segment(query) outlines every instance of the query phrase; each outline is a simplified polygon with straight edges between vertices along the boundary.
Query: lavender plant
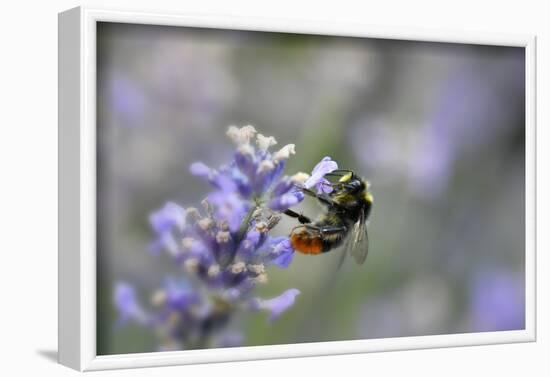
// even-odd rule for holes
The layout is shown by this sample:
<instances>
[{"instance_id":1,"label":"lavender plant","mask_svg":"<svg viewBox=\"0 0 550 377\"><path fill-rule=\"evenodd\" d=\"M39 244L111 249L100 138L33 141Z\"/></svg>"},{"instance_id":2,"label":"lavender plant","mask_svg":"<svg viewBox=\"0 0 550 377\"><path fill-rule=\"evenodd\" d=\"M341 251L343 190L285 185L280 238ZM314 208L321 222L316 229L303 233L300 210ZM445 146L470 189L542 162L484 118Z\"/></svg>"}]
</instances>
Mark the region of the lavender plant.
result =
<instances>
[{"instance_id":1,"label":"lavender plant","mask_svg":"<svg viewBox=\"0 0 550 377\"><path fill-rule=\"evenodd\" d=\"M231 162L215 170L198 161L190 166L191 173L206 180L213 189L202 202L200 209L194 207L184 208L171 201L150 215L150 223L156 235L151 247L154 253L166 252L176 264L184 268L181 278L167 278L163 287L153 294L151 308L146 309L137 301L135 289L125 281L116 284L113 300L119 314L119 325L131 320L148 327L158 335L161 350L187 349L240 345L242 335L228 332L230 322L242 311L267 311L271 322L275 320L293 305L299 290L291 287L273 299L255 297L255 286L268 283L268 266L287 268L292 261L294 252L288 238L271 236L270 232L280 220L281 212L299 203L305 197L298 186L314 187L323 183L323 173L335 169L336 163L325 157L315 168L311 177L303 172L288 176L283 174L286 161L295 151L295 145L289 144L274 152L269 149L278 143L274 138L258 134L252 125L239 128L231 126L226 135L236 144L236 151Z\"/></svg>"}]
</instances>

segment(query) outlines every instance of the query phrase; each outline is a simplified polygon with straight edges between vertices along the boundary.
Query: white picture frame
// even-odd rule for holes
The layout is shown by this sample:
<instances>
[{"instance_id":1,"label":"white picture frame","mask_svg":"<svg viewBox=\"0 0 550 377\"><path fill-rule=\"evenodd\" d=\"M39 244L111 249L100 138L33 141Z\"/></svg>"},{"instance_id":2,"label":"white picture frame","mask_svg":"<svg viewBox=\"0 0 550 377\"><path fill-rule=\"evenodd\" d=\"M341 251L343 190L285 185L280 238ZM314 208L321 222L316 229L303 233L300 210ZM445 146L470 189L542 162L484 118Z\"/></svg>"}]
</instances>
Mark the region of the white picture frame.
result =
<instances>
[{"instance_id":1,"label":"white picture frame","mask_svg":"<svg viewBox=\"0 0 550 377\"><path fill-rule=\"evenodd\" d=\"M78 7L59 14L59 306L59 363L80 371L263 359L313 356L411 349L535 341L535 261L536 257L535 234L535 163L535 60L536 38L532 36L457 32L453 33L430 30L400 29L368 26L359 24L346 24L266 18L256 19L211 15L170 14ZM525 270L526 282L526 319L525 330L329 342L183 351L101 356L96 355L96 98L96 22L110 22L283 32L393 39L525 47L526 67L526 218Z\"/></svg>"}]
</instances>

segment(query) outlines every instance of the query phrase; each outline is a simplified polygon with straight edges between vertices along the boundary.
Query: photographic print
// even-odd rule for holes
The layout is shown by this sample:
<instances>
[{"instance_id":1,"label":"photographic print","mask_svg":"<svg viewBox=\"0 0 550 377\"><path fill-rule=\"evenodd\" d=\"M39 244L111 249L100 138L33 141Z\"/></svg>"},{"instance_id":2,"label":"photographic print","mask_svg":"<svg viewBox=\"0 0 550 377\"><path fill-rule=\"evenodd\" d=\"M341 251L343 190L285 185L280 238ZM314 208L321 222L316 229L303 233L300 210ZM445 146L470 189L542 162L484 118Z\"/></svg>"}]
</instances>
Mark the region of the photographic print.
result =
<instances>
[{"instance_id":1,"label":"photographic print","mask_svg":"<svg viewBox=\"0 0 550 377\"><path fill-rule=\"evenodd\" d=\"M521 330L526 329L526 57L525 48L467 44L109 22L96 23L97 231L96 312L97 355L293 344Z\"/></svg>"}]
</instances>

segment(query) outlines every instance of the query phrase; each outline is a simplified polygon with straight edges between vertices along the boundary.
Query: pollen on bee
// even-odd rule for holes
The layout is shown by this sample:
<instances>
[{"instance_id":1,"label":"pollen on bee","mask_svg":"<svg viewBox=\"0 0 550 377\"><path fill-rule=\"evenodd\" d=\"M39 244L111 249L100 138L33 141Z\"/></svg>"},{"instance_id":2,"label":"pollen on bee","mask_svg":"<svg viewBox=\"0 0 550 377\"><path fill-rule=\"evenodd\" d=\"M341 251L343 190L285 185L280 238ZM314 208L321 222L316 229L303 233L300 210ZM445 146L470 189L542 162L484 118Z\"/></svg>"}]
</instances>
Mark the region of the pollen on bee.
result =
<instances>
[{"instance_id":1,"label":"pollen on bee","mask_svg":"<svg viewBox=\"0 0 550 377\"><path fill-rule=\"evenodd\" d=\"M352 172L348 173L341 177L339 181L340 182L342 183L350 181L350 180L352 177L352 173L350 173Z\"/></svg>"},{"instance_id":2,"label":"pollen on bee","mask_svg":"<svg viewBox=\"0 0 550 377\"><path fill-rule=\"evenodd\" d=\"M371 193L369 192L365 192L364 195L364 200L370 203L374 202L373 201L373 197Z\"/></svg>"}]
</instances>

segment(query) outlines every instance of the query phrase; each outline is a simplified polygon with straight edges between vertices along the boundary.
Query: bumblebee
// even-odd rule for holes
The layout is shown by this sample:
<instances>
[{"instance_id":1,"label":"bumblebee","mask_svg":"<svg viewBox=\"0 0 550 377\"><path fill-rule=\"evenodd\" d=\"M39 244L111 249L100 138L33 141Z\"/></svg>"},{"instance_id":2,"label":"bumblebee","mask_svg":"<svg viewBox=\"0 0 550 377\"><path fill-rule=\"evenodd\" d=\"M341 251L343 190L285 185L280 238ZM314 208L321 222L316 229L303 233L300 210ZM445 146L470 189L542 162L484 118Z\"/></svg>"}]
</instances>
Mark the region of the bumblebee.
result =
<instances>
[{"instance_id":1,"label":"bumblebee","mask_svg":"<svg viewBox=\"0 0 550 377\"><path fill-rule=\"evenodd\" d=\"M326 212L321 215L317 220L313 221L308 217L291 210L286 210L285 214L298 220L302 224L293 228L289 236L292 246L296 251L306 254L318 254L328 252L343 245L343 249L339 264L340 268L347 254L351 253L358 264L363 264L368 254L368 238L366 222L370 214L373 201L373 197L368 190L369 186L368 182L362 179L350 170L336 170L325 175L333 190L328 194L318 194L306 188L300 188L305 194L315 198L326 208Z\"/></svg>"}]
</instances>

